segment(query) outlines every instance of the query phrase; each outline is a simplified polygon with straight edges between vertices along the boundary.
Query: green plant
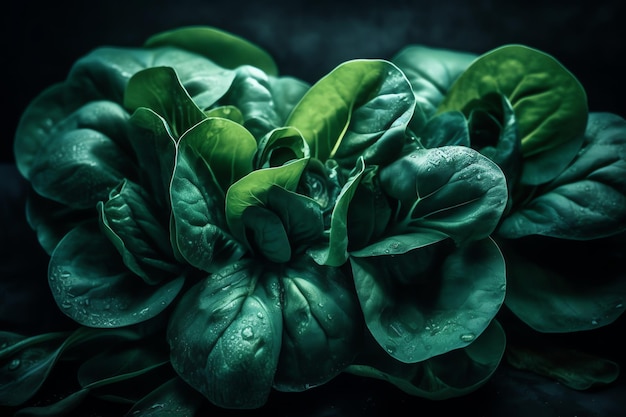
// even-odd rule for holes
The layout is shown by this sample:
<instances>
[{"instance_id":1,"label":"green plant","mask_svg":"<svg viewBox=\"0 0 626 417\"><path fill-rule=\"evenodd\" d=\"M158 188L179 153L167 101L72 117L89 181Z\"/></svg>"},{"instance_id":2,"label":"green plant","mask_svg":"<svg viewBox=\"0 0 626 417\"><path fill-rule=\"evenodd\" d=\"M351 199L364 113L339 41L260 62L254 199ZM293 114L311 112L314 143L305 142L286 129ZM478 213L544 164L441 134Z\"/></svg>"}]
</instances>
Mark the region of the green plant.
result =
<instances>
[{"instance_id":1,"label":"green plant","mask_svg":"<svg viewBox=\"0 0 626 417\"><path fill-rule=\"evenodd\" d=\"M527 237L604 246L622 237L626 218L626 189L622 175L626 126L618 115L588 113L585 94L578 81L553 58L521 45L504 46L481 56L421 47L407 47L391 60L367 59L344 62L313 85L279 74L272 57L251 43L213 28L187 27L155 35L140 48L99 48L77 61L66 80L42 92L25 111L15 136L16 165L33 189L27 208L28 220L50 258L48 282L58 307L78 324L75 331L35 335L1 333L1 404L20 408L23 414L66 412L90 396L128 403L131 415L149 415L157 401L165 414L175 408L192 416L205 400L223 408L257 408L265 404L272 390L298 392L323 384L344 372L384 379L413 395L434 399L456 397L476 390L489 379L505 355L505 330L496 316L505 302L525 323L542 332L569 332L608 324L621 313L626 283L618 264L605 278L591 282L567 279L535 260L525 247ZM59 359L77 364L75 392L45 407L29 404ZM616 374L612 367L595 380L610 382ZM534 282L523 277L530 268Z\"/></svg>"}]
</instances>

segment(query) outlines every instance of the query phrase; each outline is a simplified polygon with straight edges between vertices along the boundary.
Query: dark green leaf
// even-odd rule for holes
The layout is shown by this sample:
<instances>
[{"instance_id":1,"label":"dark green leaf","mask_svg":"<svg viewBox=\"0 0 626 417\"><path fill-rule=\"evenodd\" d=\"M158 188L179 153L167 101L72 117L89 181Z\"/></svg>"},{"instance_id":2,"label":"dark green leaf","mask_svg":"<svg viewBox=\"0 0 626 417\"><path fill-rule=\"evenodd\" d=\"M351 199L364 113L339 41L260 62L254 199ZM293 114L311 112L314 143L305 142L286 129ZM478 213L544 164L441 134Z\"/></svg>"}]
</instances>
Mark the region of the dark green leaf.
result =
<instances>
[{"instance_id":1,"label":"dark green leaf","mask_svg":"<svg viewBox=\"0 0 626 417\"><path fill-rule=\"evenodd\" d=\"M321 266L313 262L307 256L293 261L278 274L282 287L284 329L278 369L274 381L274 388L283 391L302 391L326 383L340 373L354 358L360 347L362 336L362 321L358 301L353 291L351 281L337 268Z\"/></svg>"},{"instance_id":2,"label":"dark green leaf","mask_svg":"<svg viewBox=\"0 0 626 417\"><path fill-rule=\"evenodd\" d=\"M174 69L170 67L161 66L148 68L138 72L129 79L124 95L124 106L132 112L141 107L146 107L155 112L165 120L172 135L176 139L180 138L186 131L206 117L204 113L193 101L181 83Z\"/></svg>"},{"instance_id":3,"label":"dark green leaf","mask_svg":"<svg viewBox=\"0 0 626 417\"><path fill-rule=\"evenodd\" d=\"M176 377L169 380L150 393L133 405L126 415L126 417L194 417L203 402L203 398L192 388L179 377Z\"/></svg>"},{"instance_id":4,"label":"dark green leaf","mask_svg":"<svg viewBox=\"0 0 626 417\"><path fill-rule=\"evenodd\" d=\"M280 285L277 276L263 273L262 266L251 261L240 261L214 273L188 290L178 304L169 322L168 339L171 349L171 362L179 376L213 403L223 408L257 408L265 404L271 390L280 351L283 327L280 300Z\"/></svg>"},{"instance_id":5,"label":"dark green leaf","mask_svg":"<svg viewBox=\"0 0 626 417\"><path fill-rule=\"evenodd\" d=\"M448 146L432 149L418 149L380 170L380 182L383 192L398 202L397 210L387 235L399 235L429 229L445 234L460 244L469 240L485 238L491 234L497 225L507 202L508 192L504 175L496 164L472 149L461 146Z\"/></svg>"},{"instance_id":6,"label":"dark green leaf","mask_svg":"<svg viewBox=\"0 0 626 417\"><path fill-rule=\"evenodd\" d=\"M489 380L500 364L505 348L506 340L504 330L498 322L494 319L481 335L470 345L421 362L408 364L395 360L377 345L375 341L369 341L362 353L346 371L356 375L384 380L389 382L408 394L433 400L443 400L463 396L475 391L481 387Z\"/></svg>"},{"instance_id":7,"label":"dark green leaf","mask_svg":"<svg viewBox=\"0 0 626 417\"><path fill-rule=\"evenodd\" d=\"M120 255L107 238L101 234L97 221L82 224L73 229L61 240L52 255L49 266L49 283L54 298L64 313L79 323L91 327L119 327L137 323L150 319L164 310L174 299L182 287L184 280L184 276L165 281L157 285L148 285L124 265Z\"/></svg>"},{"instance_id":8,"label":"dark green leaf","mask_svg":"<svg viewBox=\"0 0 626 417\"><path fill-rule=\"evenodd\" d=\"M451 86L459 76L474 60L477 56L471 53L437 48L432 48L420 45L409 45L404 48L392 58L392 62L398 66L407 77L413 89L418 108L422 111L426 119L433 117L439 105L443 100Z\"/></svg>"},{"instance_id":9,"label":"dark green leaf","mask_svg":"<svg viewBox=\"0 0 626 417\"><path fill-rule=\"evenodd\" d=\"M504 300L505 290L505 272L504 261L498 248L491 239L483 239L450 251L446 246L436 257L431 251L421 257L421 251L431 247L415 249L405 253L383 256L350 258L356 289L367 326L375 339L392 357L402 362L415 363L469 345L485 330L498 311Z\"/></svg>"},{"instance_id":10,"label":"dark green leaf","mask_svg":"<svg viewBox=\"0 0 626 417\"><path fill-rule=\"evenodd\" d=\"M270 74L276 75L278 70L273 59L266 51L244 39L216 28L201 26L189 26L161 32L148 38L144 45L149 48L171 46L187 50L203 56L217 63L218 65L233 69L242 65L253 65Z\"/></svg>"},{"instance_id":11,"label":"dark green leaf","mask_svg":"<svg viewBox=\"0 0 626 417\"><path fill-rule=\"evenodd\" d=\"M432 148L444 146L470 146L470 136L467 119L460 111L449 111L433 116L423 128L415 132L417 135L417 141L419 145L425 148Z\"/></svg>"},{"instance_id":12,"label":"dark green leaf","mask_svg":"<svg viewBox=\"0 0 626 417\"><path fill-rule=\"evenodd\" d=\"M583 147L572 163L557 177L551 182L537 191L535 196L527 203L508 215L498 229L499 236L511 239L534 234L560 238L582 240L599 238L619 233L626 230L626 122L622 117L608 113L591 113Z\"/></svg>"}]
</instances>

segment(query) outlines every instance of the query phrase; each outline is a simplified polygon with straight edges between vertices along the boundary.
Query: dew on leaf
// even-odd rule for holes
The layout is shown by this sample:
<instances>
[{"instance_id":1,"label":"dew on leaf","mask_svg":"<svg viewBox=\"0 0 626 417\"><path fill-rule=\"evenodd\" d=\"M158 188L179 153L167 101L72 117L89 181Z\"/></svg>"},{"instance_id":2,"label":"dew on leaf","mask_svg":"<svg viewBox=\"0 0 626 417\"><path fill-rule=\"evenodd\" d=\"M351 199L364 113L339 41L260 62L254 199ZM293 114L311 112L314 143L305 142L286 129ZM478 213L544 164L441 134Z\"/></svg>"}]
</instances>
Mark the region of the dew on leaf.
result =
<instances>
[{"instance_id":1,"label":"dew on leaf","mask_svg":"<svg viewBox=\"0 0 626 417\"><path fill-rule=\"evenodd\" d=\"M463 342L470 342L474 340L475 339L475 335L472 333L467 333L460 336L460 337Z\"/></svg>"},{"instance_id":2,"label":"dew on leaf","mask_svg":"<svg viewBox=\"0 0 626 417\"><path fill-rule=\"evenodd\" d=\"M18 358L14 358L8 365L8 370L12 371L18 369L21 364L21 360Z\"/></svg>"}]
</instances>

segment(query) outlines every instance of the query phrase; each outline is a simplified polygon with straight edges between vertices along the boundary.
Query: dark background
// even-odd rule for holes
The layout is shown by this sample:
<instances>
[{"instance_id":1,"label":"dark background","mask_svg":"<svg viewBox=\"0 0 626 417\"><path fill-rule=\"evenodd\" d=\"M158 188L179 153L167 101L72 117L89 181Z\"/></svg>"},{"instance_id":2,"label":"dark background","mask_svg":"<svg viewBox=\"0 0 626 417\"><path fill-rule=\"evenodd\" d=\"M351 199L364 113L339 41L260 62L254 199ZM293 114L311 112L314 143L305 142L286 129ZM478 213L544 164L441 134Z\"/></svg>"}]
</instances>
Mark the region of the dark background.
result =
<instances>
[{"instance_id":1,"label":"dark background","mask_svg":"<svg viewBox=\"0 0 626 417\"><path fill-rule=\"evenodd\" d=\"M23 211L25 185L13 168L13 136L21 114L30 101L46 87L65 78L72 64L83 55L100 46L139 46L152 34L186 25L212 25L241 36L264 48L274 57L283 75L291 75L313 83L343 61L354 58L390 58L406 45L417 44L455 49L479 54L506 43L522 43L552 54L577 76L587 91L590 110L609 111L626 117L626 61L626 1L595 1L575 4L569 1L468 1L454 0L416 1L281 1L273 2L180 0L176 1L112 0L79 2L27 1L11 2L0 15L2 26L2 111L5 133L0 140L0 204L4 217L0 225L0 274L15 270L14 265L24 265L18 276L45 276L47 260L25 222ZM209 415L333 416L375 416L394 415L421 416L459 414L471 416L544 417L570 416L585 417L623 417L626 413L626 378L622 375L615 385L584 392L576 392L550 380L503 365L483 389L467 397L438 403L411 397L383 382L343 375L325 386L300 394L274 394L267 407L259 412L226 412L222 410L207 410ZM42 315L40 311L55 311L46 293L35 293L16 283L14 287L3 287L0 296L0 313L6 319L9 309L16 308L15 322L44 329L60 318L54 315ZM613 326L587 334L566 336L565 343L614 359L626 368L624 334L626 318L622 318ZM90 417L106 415L96 409L88 413ZM35 304L42 310L28 309Z\"/></svg>"}]
</instances>

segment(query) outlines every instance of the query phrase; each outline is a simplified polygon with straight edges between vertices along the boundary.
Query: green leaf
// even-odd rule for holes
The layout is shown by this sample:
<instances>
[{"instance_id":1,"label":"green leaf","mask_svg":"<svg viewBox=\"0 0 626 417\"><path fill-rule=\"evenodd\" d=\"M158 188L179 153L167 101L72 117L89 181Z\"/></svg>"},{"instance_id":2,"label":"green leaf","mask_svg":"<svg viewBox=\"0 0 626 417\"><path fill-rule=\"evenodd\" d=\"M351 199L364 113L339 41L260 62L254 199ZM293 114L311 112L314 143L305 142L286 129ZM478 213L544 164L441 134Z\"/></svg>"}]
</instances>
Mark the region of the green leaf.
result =
<instances>
[{"instance_id":1,"label":"green leaf","mask_svg":"<svg viewBox=\"0 0 626 417\"><path fill-rule=\"evenodd\" d=\"M102 231L111 241L121 255L125 265L149 284L156 284L165 279L179 275L181 269L175 262L169 238L169 231L166 227L168 218L163 219L146 191L132 182L124 181L112 191L108 200L98 204Z\"/></svg>"},{"instance_id":2,"label":"green leaf","mask_svg":"<svg viewBox=\"0 0 626 417\"><path fill-rule=\"evenodd\" d=\"M52 255L49 265L49 283L53 296L63 312L77 322L85 326L104 328L126 326L147 320L162 312L176 297L184 282L184 276L179 276L173 279L164 281L156 285L149 285L127 268L122 261L120 254L105 236L100 231L96 220L76 226L59 243Z\"/></svg>"},{"instance_id":3,"label":"green leaf","mask_svg":"<svg viewBox=\"0 0 626 417\"><path fill-rule=\"evenodd\" d=\"M626 302L626 283L623 273L624 234L618 237L583 241L575 241L535 236L512 240L500 240L500 245L507 261L507 294L506 305L517 317L533 329L542 332L560 333L590 330L611 324L624 313Z\"/></svg>"},{"instance_id":4,"label":"green leaf","mask_svg":"<svg viewBox=\"0 0 626 417\"><path fill-rule=\"evenodd\" d=\"M415 101L411 87L403 73L392 63L382 60L352 60L340 65L310 88L288 118L286 125L294 127L301 131L310 148L312 157L325 161L331 158L336 159L343 171L349 173L354 167L358 158L363 157L367 165L374 164L385 164L396 158L406 142L406 129L413 112Z\"/></svg>"},{"instance_id":5,"label":"green leaf","mask_svg":"<svg viewBox=\"0 0 626 417\"><path fill-rule=\"evenodd\" d=\"M466 113L472 109L467 107L471 102L493 93L505 95L513 107L521 138L521 148L524 159L545 152L572 140L583 134L587 121L587 99L585 91L577 79L553 57L538 50L521 45L504 45L480 56L457 78L438 108L438 112L457 110ZM535 185L553 178L560 171L556 168L546 173L539 179L524 176L524 183ZM570 152L566 155L562 155L563 159L573 158L578 150L573 147L566 147Z\"/></svg>"},{"instance_id":6,"label":"green leaf","mask_svg":"<svg viewBox=\"0 0 626 417\"><path fill-rule=\"evenodd\" d=\"M228 232L224 210L225 199L224 192L231 181L252 170L251 161L253 150L249 141L255 141L242 126L227 119L207 119L196 126L180 139L175 167L170 187L170 196L173 218L173 239L181 254L188 263L199 269L211 272L243 255L244 248ZM241 142L243 146L243 153L240 157L233 149L232 141ZM216 176L220 174L221 184ZM232 152L225 154L224 149Z\"/></svg>"},{"instance_id":7,"label":"green leaf","mask_svg":"<svg viewBox=\"0 0 626 417\"><path fill-rule=\"evenodd\" d=\"M402 362L415 363L469 345L485 330L498 311L504 300L506 276L503 257L492 239L484 239L452 250L443 247L439 253L426 252L426 256L422 256L421 251L432 247L414 249L405 253L371 257L350 257L357 293L368 329L379 344L394 358Z\"/></svg>"},{"instance_id":8,"label":"green leaf","mask_svg":"<svg viewBox=\"0 0 626 417\"><path fill-rule=\"evenodd\" d=\"M151 194L155 202L164 209L168 209L170 205L169 198L169 187L175 165L176 153L176 141L172 136L166 121L151 109L142 107L135 110L130 119L129 133L129 141L136 157L139 168L139 181Z\"/></svg>"},{"instance_id":9,"label":"green leaf","mask_svg":"<svg viewBox=\"0 0 626 417\"><path fill-rule=\"evenodd\" d=\"M207 118L197 124L185 133L179 143L179 152L191 158L190 154L194 154L197 158L201 158L210 169L218 182L224 194L231 185L253 170L252 161L257 148L256 140L246 129L239 124L224 118Z\"/></svg>"},{"instance_id":10,"label":"green leaf","mask_svg":"<svg viewBox=\"0 0 626 417\"><path fill-rule=\"evenodd\" d=\"M362 158L360 158L354 171L341 190L332 211L328 242L327 244L314 248L309 251L310 255L318 264L337 267L342 265L348 260L348 215L351 201L356 191L360 181L365 171L365 165Z\"/></svg>"},{"instance_id":11,"label":"green leaf","mask_svg":"<svg viewBox=\"0 0 626 417\"><path fill-rule=\"evenodd\" d=\"M417 136L417 141L423 148L432 148L446 146L470 146L470 134L466 117L460 111L450 111L438 114L429 119L422 129L416 131Z\"/></svg>"},{"instance_id":12,"label":"green leaf","mask_svg":"<svg viewBox=\"0 0 626 417\"><path fill-rule=\"evenodd\" d=\"M499 222L507 201L508 193L505 177L499 167L493 162L472 149L461 146L448 146L432 149L418 149L380 170L380 182L383 192L391 198L397 200L397 210L387 235L397 235L429 229L445 234L459 244L467 241L485 238L491 234Z\"/></svg>"},{"instance_id":13,"label":"green leaf","mask_svg":"<svg viewBox=\"0 0 626 417\"><path fill-rule=\"evenodd\" d=\"M410 45L405 47L392 58L392 62L398 66L406 76L410 83L414 92L417 106L424 114L427 120L434 116L438 107L455 81L476 58L475 54L439 48L433 48L420 45Z\"/></svg>"},{"instance_id":14,"label":"green leaf","mask_svg":"<svg viewBox=\"0 0 626 417\"><path fill-rule=\"evenodd\" d=\"M194 417L202 404L203 398L179 377L174 377L166 382L134 404L125 417Z\"/></svg>"},{"instance_id":15,"label":"green leaf","mask_svg":"<svg viewBox=\"0 0 626 417\"><path fill-rule=\"evenodd\" d=\"M246 65L235 69L236 76L229 91L220 99L219 104L234 106L240 110L243 117L243 125L258 139L264 136L273 130L284 126L288 115L308 89L308 85L294 78L288 77L273 77L254 67Z\"/></svg>"},{"instance_id":16,"label":"green leaf","mask_svg":"<svg viewBox=\"0 0 626 417\"><path fill-rule=\"evenodd\" d=\"M265 404L271 389L280 351L281 335L283 330L278 277L263 272L261 265L249 260L235 263L211 275L189 289L180 300L169 322L168 333L172 365L180 377L214 404L226 408L257 408Z\"/></svg>"},{"instance_id":17,"label":"green leaf","mask_svg":"<svg viewBox=\"0 0 626 417\"><path fill-rule=\"evenodd\" d=\"M241 218L246 208L253 205L263 206L267 204L268 192L274 186L278 186L284 188L289 191L295 191L298 185L301 176L308 163L309 158L302 158L277 167L254 170L232 185L228 190L226 194L226 219L231 232L240 241L245 242L245 228Z\"/></svg>"},{"instance_id":18,"label":"green leaf","mask_svg":"<svg viewBox=\"0 0 626 417\"><path fill-rule=\"evenodd\" d=\"M350 280L340 269L318 265L305 256L293 261L277 274L282 285L283 315L284 320L281 352L278 367L274 381L274 388L283 391L302 391L326 383L342 372L345 367L350 364L360 349L362 338L362 322L360 308Z\"/></svg>"},{"instance_id":19,"label":"green leaf","mask_svg":"<svg viewBox=\"0 0 626 417\"><path fill-rule=\"evenodd\" d=\"M476 391L488 382L500 364L505 350L506 340L504 328L494 319L481 335L470 345L421 362L408 364L395 360L377 345L375 341L368 341L366 347L353 364L347 368L346 372L360 376L380 379L389 382L410 395L435 400L443 400L460 397Z\"/></svg>"},{"instance_id":20,"label":"green leaf","mask_svg":"<svg viewBox=\"0 0 626 417\"><path fill-rule=\"evenodd\" d=\"M42 406L31 406L22 408L16 411L13 417L58 417L68 415L87 399L91 391L87 389L82 389L68 395L60 400L48 405Z\"/></svg>"},{"instance_id":21,"label":"green leaf","mask_svg":"<svg viewBox=\"0 0 626 417\"><path fill-rule=\"evenodd\" d=\"M145 107L151 109L165 120L173 137L177 139L193 126L202 120L206 118L205 114L193 101L181 83L174 69L170 67L151 67L138 72L131 77L126 88L124 96L124 106L132 112L141 107Z\"/></svg>"},{"instance_id":22,"label":"green leaf","mask_svg":"<svg viewBox=\"0 0 626 417\"><path fill-rule=\"evenodd\" d=\"M100 132L86 128L73 130L61 133L39 150L38 157L33 159L29 175L31 183L36 192L42 196L78 210L94 207L97 201L105 199L110 190L124 178L135 176L134 167L131 159L107 136Z\"/></svg>"},{"instance_id":23,"label":"green leaf","mask_svg":"<svg viewBox=\"0 0 626 417\"><path fill-rule=\"evenodd\" d=\"M240 110L236 107L232 105L225 105L221 106L215 107L205 111L205 115L208 117L218 117L228 119L239 124L243 125L244 121L244 117Z\"/></svg>"},{"instance_id":24,"label":"green leaf","mask_svg":"<svg viewBox=\"0 0 626 417\"><path fill-rule=\"evenodd\" d=\"M591 388L604 386L613 382L619 377L620 368L618 363L572 348L568 349L542 346L541 348L511 345L507 347L506 356L507 362L516 368L536 373L555 380L567 387L577 390L586 390Z\"/></svg>"},{"instance_id":25,"label":"green leaf","mask_svg":"<svg viewBox=\"0 0 626 417\"><path fill-rule=\"evenodd\" d=\"M226 68L234 68L244 65L252 65L271 75L276 75L278 70L273 58L265 51L259 47L240 37L212 27L204 26L189 26L166 31L152 36L143 45L148 48L167 46L172 46L194 52L207 58Z\"/></svg>"},{"instance_id":26,"label":"green leaf","mask_svg":"<svg viewBox=\"0 0 626 417\"><path fill-rule=\"evenodd\" d=\"M535 234L559 238L583 240L599 238L616 234L626 230L626 151L626 122L622 117L609 113L591 113L583 147L571 164L552 181L536 191L532 199L505 217L498 230L498 235L505 238L512 239Z\"/></svg>"},{"instance_id":27,"label":"green leaf","mask_svg":"<svg viewBox=\"0 0 626 417\"><path fill-rule=\"evenodd\" d=\"M258 141L257 149L254 158L254 164L255 169L275 167L282 165L292 160L306 158L310 157L308 145L298 130L291 127L284 127L275 129L269 132Z\"/></svg>"}]
</instances>

